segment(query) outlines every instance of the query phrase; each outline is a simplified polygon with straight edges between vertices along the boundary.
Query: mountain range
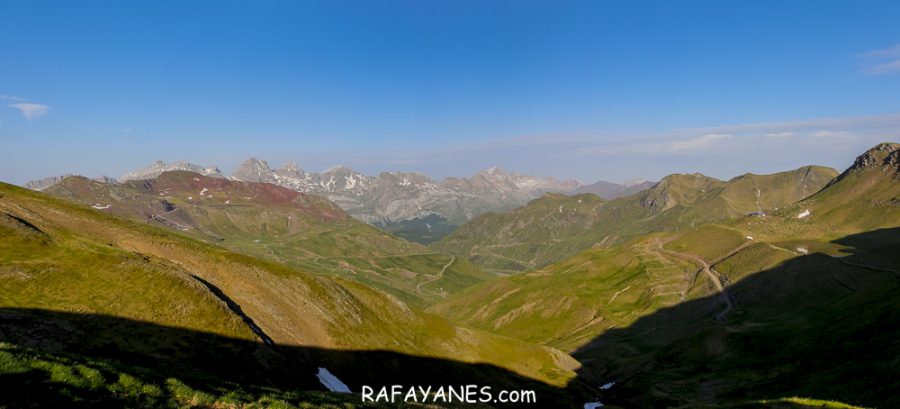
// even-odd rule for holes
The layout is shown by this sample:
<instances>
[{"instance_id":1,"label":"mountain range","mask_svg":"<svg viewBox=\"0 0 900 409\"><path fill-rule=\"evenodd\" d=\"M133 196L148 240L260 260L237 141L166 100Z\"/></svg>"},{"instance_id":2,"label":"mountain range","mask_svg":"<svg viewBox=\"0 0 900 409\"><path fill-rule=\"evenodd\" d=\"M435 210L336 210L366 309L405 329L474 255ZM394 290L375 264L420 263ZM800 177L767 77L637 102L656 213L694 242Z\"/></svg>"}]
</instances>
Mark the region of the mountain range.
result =
<instances>
[{"instance_id":1,"label":"mountain range","mask_svg":"<svg viewBox=\"0 0 900 409\"><path fill-rule=\"evenodd\" d=\"M354 217L409 240L425 244L438 240L464 222L487 212L502 212L519 206L548 192L571 193L579 191L590 192L609 199L636 192L648 186L649 182L640 182L623 185L602 181L587 186L572 180L560 181L553 178L538 178L492 167L466 178L449 177L438 182L421 173L383 172L376 176L368 176L343 166L337 166L321 172L306 172L295 163L289 162L273 170L266 161L252 158L243 162L231 176L225 176L216 166L202 166L183 161L168 163L158 161L148 166L125 174L116 179L102 177L97 180L105 182L121 182L152 179L167 171L188 171L214 178L225 178L241 181L271 183L300 192L316 194L326 197ZM28 182L25 186L37 190L47 189L69 175Z\"/></svg>"},{"instance_id":2,"label":"mountain range","mask_svg":"<svg viewBox=\"0 0 900 409\"><path fill-rule=\"evenodd\" d=\"M896 308L900 279L900 144L879 144L858 157L852 166L833 179L820 181L821 189L792 203L761 205L766 212L742 214L676 230L656 230L615 244L571 252L559 261L531 271L478 284L456 294L428 309L458 322L534 343L554 346L572 354L585 365L579 372L584 379L615 379L617 386L602 399L628 407L847 407L836 402L780 401L779 396L811 396L880 407L895 407L898 384L892 380L900 371L896 361L883 359L900 353L900 344L893 337L900 321ZM755 186L762 180L808 180L813 169L805 168L783 174L737 178L725 183L694 175L661 182L669 193L674 186L694 186L700 198L716 185L719 197L737 184ZM634 203L660 213L693 202L706 211L711 207L684 194L668 195L654 188L632 199ZM752 200L737 208L742 213L754 209ZM752 397L771 399L753 402Z\"/></svg>"},{"instance_id":3,"label":"mountain range","mask_svg":"<svg viewBox=\"0 0 900 409\"><path fill-rule=\"evenodd\" d=\"M447 182L410 181L411 174L385 174L370 179L343 167L310 176L291 165L273 171L262 161L251 160L229 178L213 167L160 163L116 181L70 176L32 185L37 191L0 183L0 374L10 388L0 395L0 406L277 407L397 407L393 405L360 405L358 396L319 392L333 383L320 381L326 368L356 393L364 385L422 385L475 384L537 391L541 407L685 408L846 408L898 406L900 372L900 312L900 143L882 143L862 153L844 172L813 165L768 175L744 174L725 181L700 174L673 174L623 197L607 198L579 191L545 192L510 210L485 210L427 247L374 227L345 206L388 195L384 182L449 189ZM523 185L527 177L492 169L458 181L469 192ZM519 407L486 401L484 407Z\"/></svg>"},{"instance_id":4,"label":"mountain range","mask_svg":"<svg viewBox=\"0 0 900 409\"><path fill-rule=\"evenodd\" d=\"M262 259L289 265L309 272L347 277L386 291L407 302L416 305L428 304L440 297L491 277L464 259L436 252L422 245L393 236L355 219L325 197L296 191L269 183L247 182L208 176L181 170L173 170L149 179L130 180L113 184L100 182L82 177L69 177L48 188L43 192L133 220L170 229L198 240Z\"/></svg>"},{"instance_id":5,"label":"mountain range","mask_svg":"<svg viewBox=\"0 0 900 409\"><path fill-rule=\"evenodd\" d=\"M593 195L547 195L510 212L484 214L463 225L431 246L436 250L468 258L489 271L508 274L541 267L580 250L595 247L607 247L650 232L675 231L713 221L750 214L763 215L767 212L791 204L817 192L837 175L837 171L826 167L807 166L794 170L768 175L746 174L724 181L700 174L674 174L633 195L605 201Z\"/></svg>"}]
</instances>

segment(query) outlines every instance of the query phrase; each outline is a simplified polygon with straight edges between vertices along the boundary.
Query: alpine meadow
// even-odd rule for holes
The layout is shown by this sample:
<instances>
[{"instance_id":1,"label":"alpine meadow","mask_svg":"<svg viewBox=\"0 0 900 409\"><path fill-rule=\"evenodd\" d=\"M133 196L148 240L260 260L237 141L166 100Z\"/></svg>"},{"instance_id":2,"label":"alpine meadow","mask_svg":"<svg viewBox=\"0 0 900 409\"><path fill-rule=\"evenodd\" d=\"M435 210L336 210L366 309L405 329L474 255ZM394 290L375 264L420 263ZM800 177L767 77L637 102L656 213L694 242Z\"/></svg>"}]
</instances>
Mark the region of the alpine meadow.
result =
<instances>
[{"instance_id":1,"label":"alpine meadow","mask_svg":"<svg viewBox=\"0 0 900 409\"><path fill-rule=\"evenodd\" d=\"M694 2L536 1L275 1L265 2L0 2L0 142L0 408L284 408L787 409L900 408L900 48L900 4L889 1Z\"/></svg>"}]
</instances>

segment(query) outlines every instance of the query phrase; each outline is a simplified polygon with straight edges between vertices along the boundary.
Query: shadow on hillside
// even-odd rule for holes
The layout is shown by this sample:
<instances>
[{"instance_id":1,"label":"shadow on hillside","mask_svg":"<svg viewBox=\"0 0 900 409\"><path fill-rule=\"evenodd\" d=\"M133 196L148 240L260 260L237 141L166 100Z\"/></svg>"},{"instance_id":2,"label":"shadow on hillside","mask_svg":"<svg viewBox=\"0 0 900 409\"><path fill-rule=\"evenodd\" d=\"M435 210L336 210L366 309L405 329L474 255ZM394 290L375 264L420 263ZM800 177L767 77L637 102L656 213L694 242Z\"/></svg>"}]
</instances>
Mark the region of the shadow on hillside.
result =
<instances>
[{"instance_id":1,"label":"shadow on hillside","mask_svg":"<svg viewBox=\"0 0 900 409\"><path fill-rule=\"evenodd\" d=\"M780 398L796 396L834 400L872 407L900 407L900 276L890 271L856 266L876 261L883 266L900 267L900 227L851 235L834 242L855 247L847 256L838 258L818 253L792 258L771 269L746 276L727 288L735 305L722 324L713 318L726 307L722 298L716 294L662 309L637 321L627 328L610 329L572 354L584 364L575 383L594 386L615 380L614 388L604 391L594 389L601 401L631 408L694 407L709 403Z\"/></svg>"},{"instance_id":2,"label":"shadow on hillside","mask_svg":"<svg viewBox=\"0 0 900 409\"><path fill-rule=\"evenodd\" d=\"M376 389L382 386L399 385L434 386L489 385L496 392L502 389L536 390L538 402L565 402L569 392L516 374L501 368L484 364L470 364L440 359L411 356L387 351L348 351L278 345L272 346L257 342L230 338L193 330L163 326L116 317L30 309L0 308L0 341L53 357L89 358L131 370L141 367L143 376L165 386L167 378L177 378L193 390L220 396L238 388L256 398L272 391L325 390L315 375L319 367L325 367L358 394L364 384ZM90 388L79 388L60 382L59 375L50 370L34 369L21 373L0 369L0 407L52 406L56 407L133 406L159 406L160 402L149 402L125 395L110 397Z\"/></svg>"}]
</instances>

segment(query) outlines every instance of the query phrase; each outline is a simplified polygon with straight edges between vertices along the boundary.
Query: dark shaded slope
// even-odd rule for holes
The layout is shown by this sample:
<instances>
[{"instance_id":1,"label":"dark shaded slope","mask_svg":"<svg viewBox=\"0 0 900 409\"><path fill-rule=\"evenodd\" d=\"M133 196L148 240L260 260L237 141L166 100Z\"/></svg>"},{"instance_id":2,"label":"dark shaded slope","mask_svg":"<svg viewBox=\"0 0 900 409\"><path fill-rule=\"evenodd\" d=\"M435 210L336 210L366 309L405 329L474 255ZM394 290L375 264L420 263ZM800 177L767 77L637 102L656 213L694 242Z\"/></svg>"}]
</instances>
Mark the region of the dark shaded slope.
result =
<instances>
[{"instance_id":1,"label":"dark shaded slope","mask_svg":"<svg viewBox=\"0 0 900 409\"><path fill-rule=\"evenodd\" d=\"M376 388L393 385L441 386L475 384L491 386L495 389L536 390L539 404L576 405L570 399L575 391L564 391L490 365L461 363L448 360L411 356L388 351L331 350L313 347L270 345L212 334L110 316L30 309L0 308L0 406L18 407L31 406L98 407L138 406L149 407L204 406L215 407L228 403L262 402L266 407L279 401L297 405L304 403L345 402L359 404L359 396L341 397L299 391L325 390L315 375L320 367L325 367L358 394L363 384ZM121 379L134 384L139 386L131 390Z\"/></svg>"},{"instance_id":2,"label":"dark shaded slope","mask_svg":"<svg viewBox=\"0 0 900 409\"><path fill-rule=\"evenodd\" d=\"M629 407L699 406L705 404L779 398L787 396L805 396L876 407L896 407L900 402L900 309L900 275L864 267L876 257L882 263L900 266L900 227L848 235L839 242L855 246L850 255L840 258L818 253L795 257L766 270L746 276L727 288L735 308L721 323L714 318L723 308L722 297L712 295L665 308L642 318L626 328L610 329L574 353L575 357L585 364L578 379L589 384L615 380L617 386L604 395L604 403L617 403Z\"/></svg>"}]
</instances>

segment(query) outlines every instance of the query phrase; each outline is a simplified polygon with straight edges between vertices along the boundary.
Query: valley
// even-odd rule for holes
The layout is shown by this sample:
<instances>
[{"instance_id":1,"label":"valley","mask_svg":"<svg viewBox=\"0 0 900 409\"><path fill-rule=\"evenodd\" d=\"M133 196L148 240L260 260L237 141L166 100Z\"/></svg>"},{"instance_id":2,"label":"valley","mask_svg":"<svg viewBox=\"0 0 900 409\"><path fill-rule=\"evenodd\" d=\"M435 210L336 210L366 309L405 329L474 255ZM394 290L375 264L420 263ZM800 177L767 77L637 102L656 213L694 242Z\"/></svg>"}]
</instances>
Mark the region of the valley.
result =
<instances>
[{"instance_id":1,"label":"valley","mask_svg":"<svg viewBox=\"0 0 900 409\"><path fill-rule=\"evenodd\" d=\"M900 88L900 1L365 1L40 1L0 1L0 166L0 409L900 409Z\"/></svg>"},{"instance_id":2,"label":"valley","mask_svg":"<svg viewBox=\"0 0 900 409\"><path fill-rule=\"evenodd\" d=\"M897 363L877 357L900 353L900 346L886 329L900 326L893 304L900 286L898 183L900 144L881 144L864 153L842 174L814 166L771 175L746 175L724 182L699 175L672 175L643 191L608 201L591 194L547 194L511 211L477 216L431 247L410 242L357 220L329 199L270 183L242 181L184 170L163 171L149 179L109 182L71 175L36 192L0 184L0 227L6 237L0 246L0 302L0 356L8 374L60 385L46 402L101 402L117 395L123 403L178 407L186 402L305 405L352 405L345 397L319 392L314 368L325 366L356 391L362 384L472 382L538 389L542 397L574 407L597 397L612 407L799 407L821 399L866 407L894 404L893 383L867 384L870 375L891 379ZM286 374L285 361L303 374ZM56 371L72 374L54 381Z\"/></svg>"}]
</instances>

